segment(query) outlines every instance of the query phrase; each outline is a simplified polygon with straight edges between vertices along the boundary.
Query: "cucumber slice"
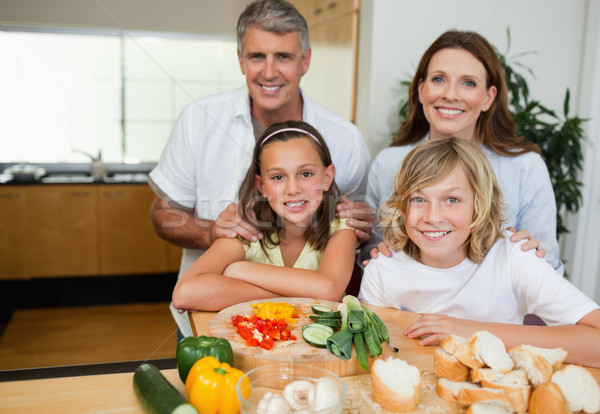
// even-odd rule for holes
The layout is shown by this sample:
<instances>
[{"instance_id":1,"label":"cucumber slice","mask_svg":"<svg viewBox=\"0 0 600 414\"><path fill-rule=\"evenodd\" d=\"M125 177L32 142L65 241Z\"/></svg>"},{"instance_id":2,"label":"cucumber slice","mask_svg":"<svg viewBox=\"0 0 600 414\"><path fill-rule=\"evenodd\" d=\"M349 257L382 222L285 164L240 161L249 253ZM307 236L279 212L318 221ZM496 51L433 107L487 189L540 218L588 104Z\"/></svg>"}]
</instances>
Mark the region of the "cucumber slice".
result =
<instances>
[{"instance_id":1,"label":"cucumber slice","mask_svg":"<svg viewBox=\"0 0 600 414\"><path fill-rule=\"evenodd\" d=\"M331 310L329 307L322 305L312 305L311 308L314 313L318 315L319 314L325 313L332 312L332 308Z\"/></svg>"},{"instance_id":2,"label":"cucumber slice","mask_svg":"<svg viewBox=\"0 0 600 414\"><path fill-rule=\"evenodd\" d=\"M337 329L341 328L341 318L331 318L319 315L312 315L311 314L310 319L317 323L331 327Z\"/></svg>"},{"instance_id":3,"label":"cucumber slice","mask_svg":"<svg viewBox=\"0 0 600 414\"><path fill-rule=\"evenodd\" d=\"M302 328L303 330L309 328L311 329L316 328L324 330L330 334L332 334L334 333L334 329L331 327L323 324L317 323L311 323L306 325Z\"/></svg>"},{"instance_id":4,"label":"cucumber slice","mask_svg":"<svg viewBox=\"0 0 600 414\"><path fill-rule=\"evenodd\" d=\"M302 337L309 345L320 348L326 348L327 339L333 334L333 332L329 332L321 327L317 327L313 326L318 324L308 324L303 327L302 332Z\"/></svg>"}]
</instances>

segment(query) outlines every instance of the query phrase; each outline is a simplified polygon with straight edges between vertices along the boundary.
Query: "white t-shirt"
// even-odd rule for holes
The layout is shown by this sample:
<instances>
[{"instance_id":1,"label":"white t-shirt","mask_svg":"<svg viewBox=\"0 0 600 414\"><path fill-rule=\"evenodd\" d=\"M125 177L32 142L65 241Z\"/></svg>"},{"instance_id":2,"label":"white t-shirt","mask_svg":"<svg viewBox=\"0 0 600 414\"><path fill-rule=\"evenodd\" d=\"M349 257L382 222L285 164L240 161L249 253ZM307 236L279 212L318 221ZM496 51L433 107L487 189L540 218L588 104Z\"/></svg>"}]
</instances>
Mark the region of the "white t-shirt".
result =
<instances>
[{"instance_id":1,"label":"white t-shirt","mask_svg":"<svg viewBox=\"0 0 600 414\"><path fill-rule=\"evenodd\" d=\"M467 259L456 266L448 269L439 269L426 266L411 258L402 251L394 252L390 259L380 254L365 267L358 299L367 303L422 313L446 314L453 317L480 321L516 324L522 324L524 314L536 314L550 326L557 325L574 324L591 311L598 309L598 305L552 269L546 261L535 256L535 251L523 252L519 247L525 242L514 243L508 240L510 233L506 232L505 237L496 242L481 264L476 264Z\"/></svg>"},{"instance_id":2,"label":"white t-shirt","mask_svg":"<svg viewBox=\"0 0 600 414\"><path fill-rule=\"evenodd\" d=\"M193 209L196 217L214 221L228 204L238 200L238 190L251 163L255 141L250 110L250 100L247 88L243 88L196 100L185 107L175 124L167 144L156 167L150 173L151 182L159 188L161 193L181 205ZM303 102L303 120L316 128L322 135L330 151L336 170L335 179L341 193L350 196L363 196L370 156L368 148L360 132L356 126L311 100L301 90ZM202 254L204 250L184 249L179 276ZM183 334L188 336L192 334L187 315L178 313L171 305L172 312ZM181 223L175 222L166 224L175 226Z\"/></svg>"}]
</instances>

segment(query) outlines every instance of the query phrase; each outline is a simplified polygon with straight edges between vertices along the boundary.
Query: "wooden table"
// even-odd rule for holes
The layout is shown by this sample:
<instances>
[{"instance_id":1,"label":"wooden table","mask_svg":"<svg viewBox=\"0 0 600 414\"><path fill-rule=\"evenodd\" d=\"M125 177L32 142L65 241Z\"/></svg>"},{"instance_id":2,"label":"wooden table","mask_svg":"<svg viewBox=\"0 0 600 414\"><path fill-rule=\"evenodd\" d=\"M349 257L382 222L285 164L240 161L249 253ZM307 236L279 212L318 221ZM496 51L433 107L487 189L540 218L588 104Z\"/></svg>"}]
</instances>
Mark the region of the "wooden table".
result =
<instances>
[{"instance_id":1,"label":"wooden table","mask_svg":"<svg viewBox=\"0 0 600 414\"><path fill-rule=\"evenodd\" d=\"M59 413L63 414L76 413L143 413L133 391L132 382L133 372L126 373L58 378L35 380L0 382L0 411L4 414L15 413ZM420 347L415 340L408 339L401 334L405 326L415 320L415 314L385 308L371 307L384 320L390 331L391 342L401 349L396 355L424 371L423 401L429 399L434 401L438 406L418 407L413 413L429 412L460 413L466 410L436 398L434 385L436 376L432 373L434 347ZM371 398L370 377L366 375L343 377L348 389L344 414L387 412L374 407ZM211 312L196 312L191 315L192 326L197 334L208 333L208 323L215 314ZM185 386L180 382L176 369L162 370L166 377L183 393ZM600 382L600 369L589 369L597 381ZM392 351L386 347L384 355L391 355Z\"/></svg>"}]
</instances>

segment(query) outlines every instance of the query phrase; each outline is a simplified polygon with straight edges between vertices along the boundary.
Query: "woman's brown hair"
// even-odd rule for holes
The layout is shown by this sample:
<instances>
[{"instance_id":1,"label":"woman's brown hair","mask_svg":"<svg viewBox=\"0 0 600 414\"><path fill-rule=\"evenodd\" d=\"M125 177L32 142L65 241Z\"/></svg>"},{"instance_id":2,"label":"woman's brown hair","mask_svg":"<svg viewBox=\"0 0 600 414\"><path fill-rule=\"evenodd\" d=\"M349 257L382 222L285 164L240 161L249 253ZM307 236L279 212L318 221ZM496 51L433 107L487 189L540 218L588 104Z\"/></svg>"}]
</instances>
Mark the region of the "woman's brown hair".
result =
<instances>
[{"instance_id":1,"label":"woman's brown hair","mask_svg":"<svg viewBox=\"0 0 600 414\"><path fill-rule=\"evenodd\" d=\"M483 64L487 74L487 80L486 89L495 86L497 90L496 96L489 109L481 113L477 122L476 131L476 137L477 141L486 145L498 154L512 156L528 152L541 153L538 145L516 135L514 120L508 108L508 93L505 75L501 62L494 49L484 37L475 32L451 30L439 36L427 50L422 57L408 91L408 115L397 132L390 146L399 146L418 142L429 132L430 126L425 116L418 94L419 82L426 82L430 61L437 52L443 49L460 49L468 51Z\"/></svg>"},{"instance_id":2,"label":"woman's brown hair","mask_svg":"<svg viewBox=\"0 0 600 414\"><path fill-rule=\"evenodd\" d=\"M239 190L239 207L241 217L262 232L261 246L265 252L267 247L279 244L277 236L282 226L281 220L270 206L268 200L262 196L255 184L255 176L261 174L261 158L262 150L272 142L280 141L284 142L300 138L309 139L325 168L332 164L332 159L328 148L324 140L318 131L308 123L301 121L287 121L274 124L265 130L256 143L253 154L253 161ZM330 224L335 216L335 206L339 195L339 191L334 178L329 189L323 192L323 200L316 212L311 224L306 230L304 234L306 240L310 246L319 251L323 251L329 238Z\"/></svg>"}]
</instances>

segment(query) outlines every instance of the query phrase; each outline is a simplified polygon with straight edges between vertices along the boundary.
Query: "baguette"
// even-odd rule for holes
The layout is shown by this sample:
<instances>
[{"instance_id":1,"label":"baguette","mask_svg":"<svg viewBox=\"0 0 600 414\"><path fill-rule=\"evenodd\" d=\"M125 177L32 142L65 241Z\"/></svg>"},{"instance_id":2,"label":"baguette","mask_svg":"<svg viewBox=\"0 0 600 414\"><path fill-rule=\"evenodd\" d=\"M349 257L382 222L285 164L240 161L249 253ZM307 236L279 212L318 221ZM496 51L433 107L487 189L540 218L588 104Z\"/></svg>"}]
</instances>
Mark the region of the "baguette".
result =
<instances>
[{"instance_id":1,"label":"baguette","mask_svg":"<svg viewBox=\"0 0 600 414\"><path fill-rule=\"evenodd\" d=\"M531 387L528 383L524 384L518 380L516 381L511 380L510 375L506 375L503 379L494 381L482 381L482 386L485 387L503 390L514 411L520 414L523 414L528 410Z\"/></svg>"},{"instance_id":2,"label":"baguette","mask_svg":"<svg viewBox=\"0 0 600 414\"><path fill-rule=\"evenodd\" d=\"M596 413L600 411L600 387L588 370L581 366L577 365L567 365L564 369L557 371L552 375L551 382L556 384L560 389L566 400L571 410L575 412L583 411L587 413Z\"/></svg>"},{"instance_id":3,"label":"baguette","mask_svg":"<svg viewBox=\"0 0 600 414\"><path fill-rule=\"evenodd\" d=\"M558 385L552 382L547 382L535 388L531 395L529 403L529 414L571 414L571 411L567 402Z\"/></svg>"},{"instance_id":4,"label":"baguette","mask_svg":"<svg viewBox=\"0 0 600 414\"><path fill-rule=\"evenodd\" d=\"M466 343L466 339L456 335L449 335L443 339L440 345L442 349L453 355L461 362L468 367L472 369L483 367L485 365L483 361Z\"/></svg>"},{"instance_id":5,"label":"baguette","mask_svg":"<svg viewBox=\"0 0 600 414\"><path fill-rule=\"evenodd\" d=\"M434 354L434 372L440 377L446 378L452 381L456 382L467 381L469 374L469 370L467 366L462 363L454 356L441 348L437 348Z\"/></svg>"},{"instance_id":6,"label":"baguette","mask_svg":"<svg viewBox=\"0 0 600 414\"><path fill-rule=\"evenodd\" d=\"M377 403L384 409L395 412L404 412L414 410L419 403L421 396L421 376L420 372L416 367L411 365L400 359L389 357L387 360L377 359L373 362L371 369L371 376L373 396L373 401Z\"/></svg>"},{"instance_id":7,"label":"baguette","mask_svg":"<svg viewBox=\"0 0 600 414\"><path fill-rule=\"evenodd\" d=\"M438 396L447 401L467 406L479 401L497 400L502 401L509 402L503 389L495 389L486 387L482 387L467 381L458 382L454 382L444 378L439 378L436 389Z\"/></svg>"},{"instance_id":8,"label":"baguette","mask_svg":"<svg viewBox=\"0 0 600 414\"><path fill-rule=\"evenodd\" d=\"M526 385L530 382L525 371L519 369L511 371L505 374L495 371L490 368L478 368L470 371L471 381L475 383L479 383L483 381L494 381L503 380L506 376L510 381Z\"/></svg>"},{"instance_id":9,"label":"baguette","mask_svg":"<svg viewBox=\"0 0 600 414\"><path fill-rule=\"evenodd\" d=\"M529 347L523 345L519 345L509 349L508 353L514 362L517 368L525 371L529 380L534 387L549 381L552 375L553 371L552 367L546 358L539 354Z\"/></svg>"},{"instance_id":10,"label":"baguette","mask_svg":"<svg viewBox=\"0 0 600 414\"><path fill-rule=\"evenodd\" d=\"M555 371L561 367L567 355L567 351L562 348L542 348L530 345L522 345L522 347L529 349L542 356L549 362L553 369Z\"/></svg>"},{"instance_id":11,"label":"baguette","mask_svg":"<svg viewBox=\"0 0 600 414\"><path fill-rule=\"evenodd\" d=\"M489 367L496 371L503 373L511 371L514 367L514 363L507 353L505 345L500 338L487 331L478 331L471 335L466 342L470 349Z\"/></svg>"}]
</instances>

